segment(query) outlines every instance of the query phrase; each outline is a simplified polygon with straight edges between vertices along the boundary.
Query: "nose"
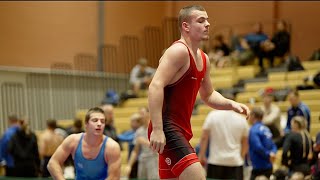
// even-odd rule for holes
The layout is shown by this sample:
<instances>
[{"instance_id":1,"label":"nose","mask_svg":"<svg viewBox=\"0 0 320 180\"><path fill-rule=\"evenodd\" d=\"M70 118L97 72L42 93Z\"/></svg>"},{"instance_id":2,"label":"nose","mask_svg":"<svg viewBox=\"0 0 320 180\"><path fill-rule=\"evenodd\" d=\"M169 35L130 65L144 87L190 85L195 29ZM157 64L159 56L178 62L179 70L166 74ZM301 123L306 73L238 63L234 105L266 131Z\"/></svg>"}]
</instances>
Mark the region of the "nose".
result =
<instances>
[{"instance_id":1,"label":"nose","mask_svg":"<svg viewBox=\"0 0 320 180\"><path fill-rule=\"evenodd\" d=\"M206 27L209 27L210 25L210 24L207 20L206 22Z\"/></svg>"}]
</instances>

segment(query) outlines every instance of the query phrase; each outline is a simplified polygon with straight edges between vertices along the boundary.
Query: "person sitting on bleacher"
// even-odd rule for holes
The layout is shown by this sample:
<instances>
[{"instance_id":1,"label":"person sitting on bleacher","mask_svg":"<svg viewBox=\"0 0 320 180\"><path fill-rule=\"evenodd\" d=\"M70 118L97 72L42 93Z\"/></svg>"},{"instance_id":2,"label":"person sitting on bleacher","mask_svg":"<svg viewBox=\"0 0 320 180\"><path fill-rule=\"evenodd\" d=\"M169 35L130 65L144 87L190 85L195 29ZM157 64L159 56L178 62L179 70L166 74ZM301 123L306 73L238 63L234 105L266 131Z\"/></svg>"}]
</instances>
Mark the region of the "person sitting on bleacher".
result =
<instances>
[{"instance_id":1,"label":"person sitting on bleacher","mask_svg":"<svg viewBox=\"0 0 320 180\"><path fill-rule=\"evenodd\" d=\"M253 32L246 35L244 38L248 43L251 49L254 53L259 59L259 65L261 69L261 72L264 72L263 59L263 58L267 56L268 53L265 52L271 51L274 47L273 43L269 40L269 38L263 31L263 27L261 23L255 23L253 27ZM273 64L270 65L273 66Z\"/></svg>"},{"instance_id":2,"label":"person sitting on bleacher","mask_svg":"<svg viewBox=\"0 0 320 180\"><path fill-rule=\"evenodd\" d=\"M142 89L147 89L152 79L155 72L155 69L147 65L147 59L143 58L140 58L138 64L134 66L130 73L130 84L132 87L133 93L137 96L138 96L139 90Z\"/></svg>"},{"instance_id":3,"label":"person sitting on bleacher","mask_svg":"<svg viewBox=\"0 0 320 180\"><path fill-rule=\"evenodd\" d=\"M287 98L289 101L291 105L288 110L287 113L287 122L285 130L285 133L288 133L291 129L291 121L294 116L303 116L307 121L307 130L310 131L310 111L309 107L300 100L298 91L292 91L288 94Z\"/></svg>"}]
</instances>

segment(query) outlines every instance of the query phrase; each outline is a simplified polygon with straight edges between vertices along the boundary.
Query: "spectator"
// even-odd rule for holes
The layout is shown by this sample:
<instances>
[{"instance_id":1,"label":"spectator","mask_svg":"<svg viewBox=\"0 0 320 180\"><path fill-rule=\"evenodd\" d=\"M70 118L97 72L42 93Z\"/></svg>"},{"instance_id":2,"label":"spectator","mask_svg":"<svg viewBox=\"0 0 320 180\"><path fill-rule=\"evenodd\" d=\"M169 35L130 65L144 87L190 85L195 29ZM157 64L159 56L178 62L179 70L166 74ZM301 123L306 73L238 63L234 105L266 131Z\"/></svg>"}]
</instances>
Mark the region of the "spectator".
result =
<instances>
[{"instance_id":1,"label":"spectator","mask_svg":"<svg viewBox=\"0 0 320 180\"><path fill-rule=\"evenodd\" d=\"M130 83L133 89L133 93L138 96L140 88L141 89L147 89L150 83L155 72L155 69L148 66L147 65L147 59L143 58L139 58L139 63L132 68L130 75Z\"/></svg>"},{"instance_id":2,"label":"spectator","mask_svg":"<svg viewBox=\"0 0 320 180\"><path fill-rule=\"evenodd\" d=\"M242 66L245 65L246 65L250 62L254 60L255 56L254 52L251 49L248 43L244 38L240 37L234 37L234 50L231 54L232 61L238 62L237 63Z\"/></svg>"},{"instance_id":3,"label":"spectator","mask_svg":"<svg viewBox=\"0 0 320 180\"><path fill-rule=\"evenodd\" d=\"M296 172L292 174L290 178L290 180L305 180L305 177L303 173L300 172Z\"/></svg>"},{"instance_id":4,"label":"spectator","mask_svg":"<svg viewBox=\"0 0 320 180\"><path fill-rule=\"evenodd\" d=\"M310 173L310 169L309 162L312 158L312 141L308 132L306 131L305 127L305 122L306 122L304 118L300 116L296 116L292 118L291 125L292 129L285 139L283 147L282 162L282 164L288 167L291 173L296 172L301 172L305 175L309 175Z\"/></svg>"},{"instance_id":5,"label":"spectator","mask_svg":"<svg viewBox=\"0 0 320 180\"><path fill-rule=\"evenodd\" d=\"M254 180L258 176L263 175L269 178L272 173L273 166L272 163L274 162L277 149L276 145L272 142L272 135L270 131L267 127L262 124L263 112L260 107L254 107L251 112L249 119L250 123L253 123L249 133L249 153L252 164L251 180Z\"/></svg>"},{"instance_id":6,"label":"spectator","mask_svg":"<svg viewBox=\"0 0 320 180\"><path fill-rule=\"evenodd\" d=\"M55 151L62 142L63 141L63 137L55 133L54 130L55 130L57 126L56 121L55 119L48 119L47 122L47 127L42 134L39 143L39 151L40 157L42 157L41 169L42 173L42 177L49 177L50 175L49 171L47 169L47 165L51 157Z\"/></svg>"},{"instance_id":7,"label":"spectator","mask_svg":"<svg viewBox=\"0 0 320 180\"><path fill-rule=\"evenodd\" d=\"M68 135L73 134L80 133L84 132L83 125L82 126L83 123L81 119L77 118L75 118L73 124L73 126L67 129L67 131Z\"/></svg>"},{"instance_id":8,"label":"spectator","mask_svg":"<svg viewBox=\"0 0 320 180\"><path fill-rule=\"evenodd\" d=\"M122 142L128 142L128 148L129 146L128 153L128 162L135 145L134 144L134 139L136 131L141 125L143 118L139 113L135 113L131 116L130 121L131 129L119 135L118 136L119 141ZM138 168L138 164L136 161L132 166L132 170L130 173L129 178L137 178Z\"/></svg>"},{"instance_id":9,"label":"spectator","mask_svg":"<svg viewBox=\"0 0 320 180\"><path fill-rule=\"evenodd\" d=\"M117 132L115 127L114 124L114 110L113 105L109 104L105 104L104 106L103 104L101 108L104 112L106 120L105 125L104 132L103 134L111 138L117 142L118 144L119 142L119 140L117 136Z\"/></svg>"},{"instance_id":10,"label":"spectator","mask_svg":"<svg viewBox=\"0 0 320 180\"><path fill-rule=\"evenodd\" d=\"M148 109L145 109L146 111L143 110L139 112L144 115L142 126L138 128L135 135L134 142L135 145L130 158L126 169L128 175L132 170L132 169L134 162L138 160L138 179L145 179L150 180L159 179L158 170L158 153L154 152L149 148L150 144L148 138L148 133L147 135L149 122L150 121Z\"/></svg>"},{"instance_id":11,"label":"spectator","mask_svg":"<svg viewBox=\"0 0 320 180\"><path fill-rule=\"evenodd\" d=\"M213 46L208 55L209 58L216 67L220 68L225 67L227 63L230 63L230 57L229 59L230 50L228 46L224 41L223 36L219 34L214 37L212 45Z\"/></svg>"},{"instance_id":12,"label":"spectator","mask_svg":"<svg viewBox=\"0 0 320 180\"><path fill-rule=\"evenodd\" d=\"M318 132L316 136L316 140L313 146L314 156L314 158L315 162L313 162L314 164L312 168L312 175L314 178L315 179L320 179L320 132Z\"/></svg>"},{"instance_id":13,"label":"spectator","mask_svg":"<svg viewBox=\"0 0 320 180\"><path fill-rule=\"evenodd\" d=\"M13 174L11 174L15 177L36 177L39 175L40 169L40 160L37 139L36 135L29 129L29 125L27 121L28 120L21 120L20 123L21 128L14 134L8 143L8 153L13 157L14 163L13 170Z\"/></svg>"},{"instance_id":14,"label":"spectator","mask_svg":"<svg viewBox=\"0 0 320 180\"><path fill-rule=\"evenodd\" d=\"M19 127L18 119L17 115L13 114L12 114L8 116L8 126L9 126L5 132L4 133L2 137L0 146L1 150L1 156L0 158L3 163L5 166L6 176L13 176L14 174L13 167L14 169L14 163L13 158L10 154L9 155L7 150L8 148L8 143L13 135L18 131Z\"/></svg>"},{"instance_id":15,"label":"spectator","mask_svg":"<svg viewBox=\"0 0 320 180\"><path fill-rule=\"evenodd\" d=\"M280 121L281 113L280 109L277 105L273 103L274 97L273 95L274 91L272 88L269 88L265 90L263 94L263 104L261 107L262 110L264 114L262 121L263 124L267 126L270 130L274 141L280 140L281 136L280 136L282 131L281 128Z\"/></svg>"},{"instance_id":16,"label":"spectator","mask_svg":"<svg viewBox=\"0 0 320 180\"><path fill-rule=\"evenodd\" d=\"M243 170L244 158L247 153L248 149L248 139L249 127L245 117L233 111L221 110L214 110L209 113L204 123L203 128L202 134L200 142L200 148L199 159L202 165L207 164L207 178L218 179L232 179L243 180ZM209 140L210 138L209 149L209 157L207 163L206 155L206 151Z\"/></svg>"},{"instance_id":17,"label":"spectator","mask_svg":"<svg viewBox=\"0 0 320 180\"><path fill-rule=\"evenodd\" d=\"M310 131L310 111L309 107L300 100L298 91L292 91L288 94L287 98L289 101L291 105L287 112L287 122L285 130L286 134L287 133L291 130L291 121L294 116L303 116L307 121L307 130Z\"/></svg>"},{"instance_id":18,"label":"spectator","mask_svg":"<svg viewBox=\"0 0 320 180\"><path fill-rule=\"evenodd\" d=\"M284 57L290 52L290 34L288 30L287 23L283 20L281 20L277 22L277 29L274 35L271 40L271 41L274 45L274 49L270 52L270 61L273 66L274 56L282 58L282 62L284 61Z\"/></svg>"},{"instance_id":19,"label":"spectator","mask_svg":"<svg viewBox=\"0 0 320 180\"><path fill-rule=\"evenodd\" d=\"M265 51L270 49L272 45L269 40L268 36L263 32L263 25L260 23L255 23L253 27L253 32L246 35L244 38L247 42L254 53L259 59L259 65L261 69L261 72L264 72L263 59L266 56Z\"/></svg>"},{"instance_id":20,"label":"spectator","mask_svg":"<svg viewBox=\"0 0 320 180\"><path fill-rule=\"evenodd\" d=\"M120 142L128 142L129 147L128 154L128 160L130 157L131 151L133 150L134 146L133 142L136 130L139 128L143 118L140 114L136 113L134 113L130 118L130 123L131 129L124 132L118 135L118 138Z\"/></svg>"}]
</instances>

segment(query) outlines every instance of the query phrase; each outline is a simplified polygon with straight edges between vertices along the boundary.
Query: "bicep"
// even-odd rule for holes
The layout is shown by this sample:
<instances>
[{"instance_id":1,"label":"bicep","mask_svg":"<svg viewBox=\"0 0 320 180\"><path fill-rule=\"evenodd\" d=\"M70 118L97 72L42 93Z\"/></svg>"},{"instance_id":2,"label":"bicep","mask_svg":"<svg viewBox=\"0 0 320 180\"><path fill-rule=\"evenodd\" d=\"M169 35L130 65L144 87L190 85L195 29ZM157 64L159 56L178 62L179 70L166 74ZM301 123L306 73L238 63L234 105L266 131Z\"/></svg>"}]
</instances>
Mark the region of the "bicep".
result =
<instances>
[{"instance_id":1,"label":"bicep","mask_svg":"<svg viewBox=\"0 0 320 180\"><path fill-rule=\"evenodd\" d=\"M199 91L201 98L207 97L211 95L214 89L213 88L210 75L210 71L211 67L210 66L210 62L207 55L206 56L206 72L202 82L201 81L201 85Z\"/></svg>"},{"instance_id":2,"label":"bicep","mask_svg":"<svg viewBox=\"0 0 320 180\"><path fill-rule=\"evenodd\" d=\"M107 145L105 159L107 160L108 166L108 171L109 177L120 177L120 173L121 161L120 147L118 143L109 139Z\"/></svg>"},{"instance_id":3,"label":"bicep","mask_svg":"<svg viewBox=\"0 0 320 180\"><path fill-rule=\"evenodd\" d=\"M64 162L68 157L71 154L72 150L72 142L68 139L66 139L56 150L51 158L54 161L60 163L58 164L63 164Z\"/></svg>"}]
</instances>

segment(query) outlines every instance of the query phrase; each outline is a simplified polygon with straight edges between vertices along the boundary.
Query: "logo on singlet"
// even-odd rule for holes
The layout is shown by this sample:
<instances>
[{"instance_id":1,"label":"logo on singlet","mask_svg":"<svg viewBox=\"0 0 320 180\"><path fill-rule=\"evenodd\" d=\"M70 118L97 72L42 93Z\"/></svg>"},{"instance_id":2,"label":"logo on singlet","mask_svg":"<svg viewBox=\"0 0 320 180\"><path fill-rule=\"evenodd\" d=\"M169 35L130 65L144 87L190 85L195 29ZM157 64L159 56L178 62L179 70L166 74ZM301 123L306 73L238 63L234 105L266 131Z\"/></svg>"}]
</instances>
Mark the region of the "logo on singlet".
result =
<instances>
[{"instance_id":1,"label":"logo on singlet","mask_svg":"<svg viewBox=\"0 0 320 180\"><path fill-rule=\"evenodd\" d=\"M191 79L196 80L198 79L195 77L191 77Z\"/></svg>"},{"instance_id":2,"label":"logo on singlet","mask_svg":"<svg viewBox=\"0 0 320 180\"><path fill-rule=\"evenodd\" d=\"M171 165L171 159L167 157L165 160L165 162L168 164L166 165Z\"/></svg>"},{"instance_id":3,"label":"logo on singlet","mask_svg":"<svg viewBox=\"0 0 320 180\"><path fill-rule=\"evenodd\" d=\"M77 163L77 165L79 168L83 168L83 165L81 163Z\"/></svg>"}]
</instances>

